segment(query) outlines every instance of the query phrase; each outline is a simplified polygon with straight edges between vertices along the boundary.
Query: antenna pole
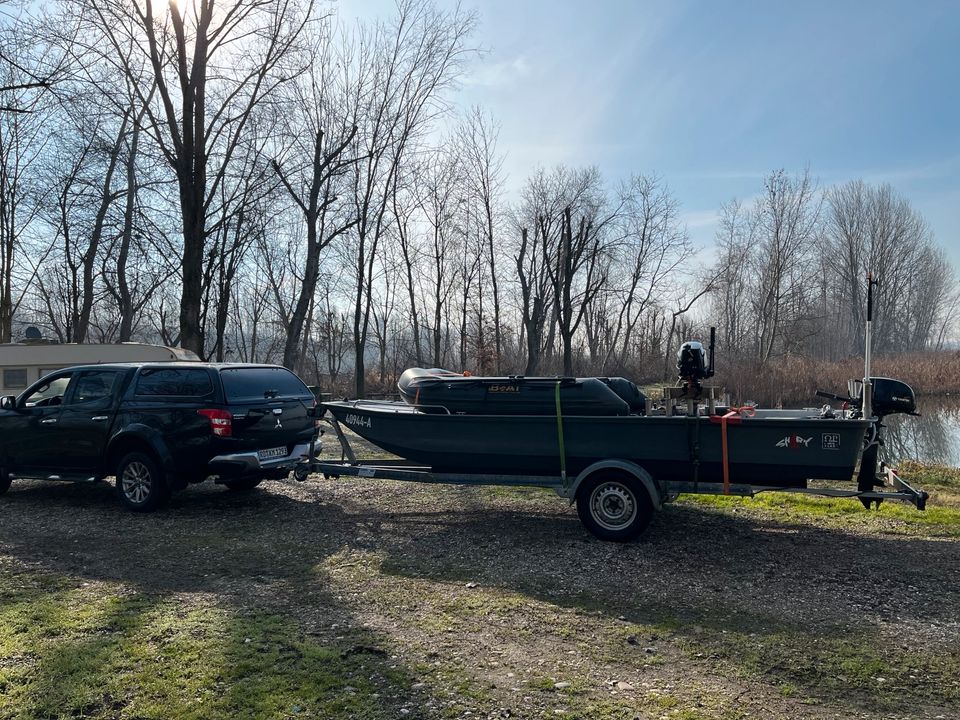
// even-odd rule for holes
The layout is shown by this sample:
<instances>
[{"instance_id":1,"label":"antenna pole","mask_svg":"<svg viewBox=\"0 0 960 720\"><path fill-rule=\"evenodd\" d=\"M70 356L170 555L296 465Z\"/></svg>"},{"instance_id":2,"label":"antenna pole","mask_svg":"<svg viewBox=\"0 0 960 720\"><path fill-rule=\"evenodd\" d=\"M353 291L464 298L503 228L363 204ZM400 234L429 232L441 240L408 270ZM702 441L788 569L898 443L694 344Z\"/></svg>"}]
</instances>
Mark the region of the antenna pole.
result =
<instances>
[{"instance_id":1,"label":"antenna pole","mask_svg":"<svg viewBox=\"0 0 960 720\"><path fill-rule=\"evenodd\" d=\"M865 419L869 419L872 415L872 396L871 369L872 335L873 287L879 283L874 277L872 272L867 272L867 308L865 330L864 372L862 398L862 414Z\"/></svg>"},{"instance_id":2,"label":"antenna pole","mask_svg":"<svg viewBox=\"0 0 960 720\"><path fill-rule=\"evenodd\" d=\"M710 332L709 361L709 366L707 374L708 377L713 377L715 373L715 340L716 328L711 325Z\"/></svg>"}]
</instances>

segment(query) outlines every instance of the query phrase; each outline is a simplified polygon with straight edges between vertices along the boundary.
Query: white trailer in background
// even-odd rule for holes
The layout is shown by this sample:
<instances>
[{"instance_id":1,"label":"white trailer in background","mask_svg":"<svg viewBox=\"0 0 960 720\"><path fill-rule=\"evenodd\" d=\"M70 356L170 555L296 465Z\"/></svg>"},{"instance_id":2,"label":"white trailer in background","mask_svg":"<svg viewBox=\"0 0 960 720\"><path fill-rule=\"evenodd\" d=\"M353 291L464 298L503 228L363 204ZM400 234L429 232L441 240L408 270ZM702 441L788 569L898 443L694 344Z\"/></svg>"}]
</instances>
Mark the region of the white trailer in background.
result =
<instances>
[{"instance_id":1,"label":"white trailer in background","mask_svg":"<svg viewBox=\"0 0 960 720\"><path fill-rule=\"evenodd\" d=\"M191 351L163 346L140 343L98 344L82 344L39 342L0 344L0 396L17 395L33 383L49 373L69 366L104 363L127 362L200 361L199 357Z\"/></svg>"}]
</instances>

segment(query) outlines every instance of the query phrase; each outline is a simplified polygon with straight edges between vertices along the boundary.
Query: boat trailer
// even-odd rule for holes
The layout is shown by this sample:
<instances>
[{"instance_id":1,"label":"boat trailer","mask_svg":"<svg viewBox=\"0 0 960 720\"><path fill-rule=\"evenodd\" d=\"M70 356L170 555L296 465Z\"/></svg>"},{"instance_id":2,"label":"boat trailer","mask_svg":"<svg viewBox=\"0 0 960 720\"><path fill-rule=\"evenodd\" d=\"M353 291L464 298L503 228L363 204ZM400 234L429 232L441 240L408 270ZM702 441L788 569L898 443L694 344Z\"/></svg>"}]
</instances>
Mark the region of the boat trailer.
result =
<instances>
[{"instance_id":1,"label":"boat trailer","mask_svg":"<svg viewBox=\"0 0 960 720\"><path fill-rule=\"evenodd\" d=\"M859 499L867 508L872 504L878 506L885 500L907 501L919 510L925 510L928 494L914 487L893 468L881 463L876 473L876 485L888 489L878 490L849 489L819 486L796 488L730 482L726 483L657 480L636 463L612 457L595 463L574 477L564 477L560 475L521 475L466 472L435 472L429 467L416 465L402 459L358 459L349 437L335 417L325 416L320 419L331 428L339 446L340 460L326 460L316 457L322 450L320 437L326 435L325 428L320 427L307 457L295 467L294 476L299 481L304 481L312 474L321 474L328 478L352 477L437 484L480 486L536 487L552 490L572 503L578 502L578 493L592 476L611 471L632 475L647 492L651 510L657 510L681 494L718 495L753 497L766 492L779 492L841 498ZM588 523L590 531L605 539L629 539L600 534Z\"/></svg>"}]
</instances>

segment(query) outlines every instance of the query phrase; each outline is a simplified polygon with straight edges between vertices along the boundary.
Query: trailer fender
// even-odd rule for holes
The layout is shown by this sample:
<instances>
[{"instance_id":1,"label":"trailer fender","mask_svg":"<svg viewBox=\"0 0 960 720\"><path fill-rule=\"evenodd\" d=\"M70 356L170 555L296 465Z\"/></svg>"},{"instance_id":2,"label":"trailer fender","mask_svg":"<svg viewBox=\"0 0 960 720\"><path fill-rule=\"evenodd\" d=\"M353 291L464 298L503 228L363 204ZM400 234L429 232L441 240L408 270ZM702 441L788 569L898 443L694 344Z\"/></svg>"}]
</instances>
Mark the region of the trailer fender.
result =
<instances>
[{"instance_id":1,"label":"trailer fender","mask_svg":"<svg viewBox=\"0 0 960 720\"><path fill-rule=\"evenodd\" d=\"M637 464L629 461L614 459L608 459L595 462L582 471L566 489L558 492L572 502L576 499L578 490L582 482L592 475L600 471L615 470L627 473L636 478L648 492L653 508L658 511L663 505L664 497L657 484L652 477L644 468Z\"/></svg>"}]
</instances>

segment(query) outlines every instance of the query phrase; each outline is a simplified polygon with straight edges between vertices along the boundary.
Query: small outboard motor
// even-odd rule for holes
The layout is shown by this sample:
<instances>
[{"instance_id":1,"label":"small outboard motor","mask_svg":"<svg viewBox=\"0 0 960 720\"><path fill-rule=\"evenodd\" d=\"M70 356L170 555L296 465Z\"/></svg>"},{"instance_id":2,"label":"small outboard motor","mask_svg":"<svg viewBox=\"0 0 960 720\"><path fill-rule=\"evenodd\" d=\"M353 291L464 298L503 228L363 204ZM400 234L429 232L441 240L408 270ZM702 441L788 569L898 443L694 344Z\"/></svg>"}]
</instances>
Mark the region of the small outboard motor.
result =
<instances>
[{"instance_id":1,"label":"small outboard motor","mask_svg":"<svg viewBox=\"0 0 960 720\"><path fill-rule=\"evenodd\" d=\"M916 404L915 393L909 385L899 380L881 377L871 377L872 395L872 413L882 420L886 416L896 414L916 415ZM862 405L863 382L859 380L850 380L848 389L850 393L850 398L844 398L850 401L852 405L857 406Z\"/></svg>"},{"instance_id":2,"label":"small outboard motor","mask_svg":"<svg viewBox=\"0 0 960 720\"><path fill-rule=\"evenodd\" d=\"M681 346L677 354L677 368L681 378L695 378L700 379L705 378L707 373L706 356L702 343L695 341L688 341Z\"/></svg>"},{"instance_id":3,"label":"small outboard motor","mask_svg":"<svg viewBox=\"0 0 960 720\"><path fill-rule=\"evenodd\" d=\"M702 380L714 376L714 356L715 328L711 327L710 331L709 366L706 361L706 354L702 343L695 341L685 342L680 348L677 354L677 367L679 378L679 385L685 388L685 394L692 398L699 397L702 391Z\"/></svg>"},{"instance_id":4,"label":"small outboard motor","mask_svg":"<svg viewBox=\"0 0 960 720\"><path fill-rule=\"evenodd\" d=\"M872 436L868 435L860 463L860 469L858 475L858 489L862 492L870 492L883 482L877 478L877 471L880 466L879 449L883 445L882 432L884 427L883 420L890 415L897 414L920 415L916 411L916 403L914 391L908 384L895 379L880 377L870 377L872 391L871 402L872 413L877 419ZM855 410L855 418L862 413L863 403L863 380L848 380L848 396L840 396L832 393L817 391L816 395L846 403ZM863 505L869 509L871 502L880 502L860 498Z\"/></svg>"},{"instance_id":5,"label":"small outboard motor","mask_svg":"<svg viewBox=\"0 0 960 720\"><path fill-rule=\"evenodd\" d=\"M871 379L872 389L872 403L874 411L879 417L895 414L907 414L912 415L916 414L916 401L914 392L910 386L903 382L895 379L877 377Z\"/></svg>"}]
</instances>

